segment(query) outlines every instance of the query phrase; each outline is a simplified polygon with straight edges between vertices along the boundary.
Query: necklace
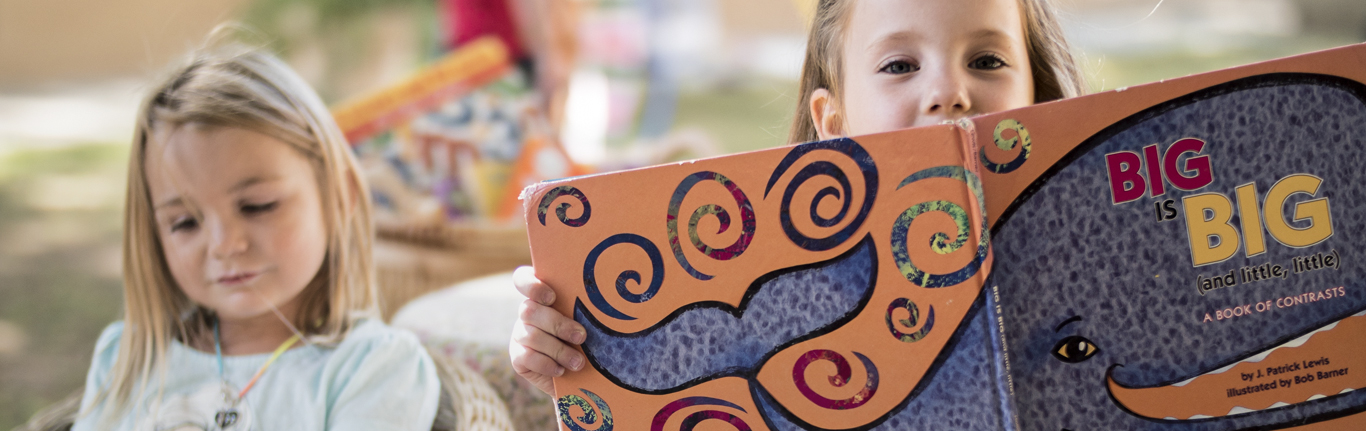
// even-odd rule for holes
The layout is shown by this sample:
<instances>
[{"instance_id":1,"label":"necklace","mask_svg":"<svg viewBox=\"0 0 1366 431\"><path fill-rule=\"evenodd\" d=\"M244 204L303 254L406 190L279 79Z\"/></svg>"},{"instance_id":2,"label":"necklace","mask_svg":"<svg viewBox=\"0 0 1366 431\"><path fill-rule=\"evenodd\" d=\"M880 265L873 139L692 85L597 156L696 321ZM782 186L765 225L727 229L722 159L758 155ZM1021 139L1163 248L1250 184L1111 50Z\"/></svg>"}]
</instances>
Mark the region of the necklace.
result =
<instances>
[{"instance_id":1,"label":"necklace","mask_svg":"<svg viewBox=\"0 0 1366 431\"><path fill-rule=\"evenodd\" d=\"M244 430L250 424L238 424L239 420L246 417L246 406L243 402L245 396L248 392L265 372L287 349L300 340L300 336L297 332L279 346L272 355L253 376L240 392L234 392L226 377L222 353L220 332L218 323L215 318L214 325L214 331L215 351L220 379L222 383L223 405L215 415L214 420L219 429L227 429L236 425L240 425Z\"/></svg>"}]
</instances>

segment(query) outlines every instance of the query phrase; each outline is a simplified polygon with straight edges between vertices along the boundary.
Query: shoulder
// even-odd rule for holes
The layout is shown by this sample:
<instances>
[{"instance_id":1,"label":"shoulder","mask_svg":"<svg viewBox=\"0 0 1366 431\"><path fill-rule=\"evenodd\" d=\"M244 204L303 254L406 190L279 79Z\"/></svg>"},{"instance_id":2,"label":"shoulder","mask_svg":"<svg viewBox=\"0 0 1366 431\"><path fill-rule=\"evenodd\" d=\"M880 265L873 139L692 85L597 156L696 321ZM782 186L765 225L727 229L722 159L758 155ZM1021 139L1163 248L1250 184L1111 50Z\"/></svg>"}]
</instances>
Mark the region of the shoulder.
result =
<instances>
[{"instance_id":1,"label":"shoulder","mask_svg":"<svg viewBox=\"0 0 1366 431\"><path fill-rule=\"evenodd\" d=\"M435 414L440 390L438 376L434 363L415 335L405 331L391 328L376 320L367 320L356 324L331 354L323 376L329 387L326 392L330 423L344 423L354 425L356 429L429 429Z\"/></svg>"},{"instance_id":2,"label":"shoulder","mask_svg":"<svg viewBox=\"0 0 1366 431\"><path fill-rule=\"evenodd\" d=\"M96 406L95 401L100 398L99 394L108 389L111 369L118 356L118 349L124 326L123 321L117 321L107 326L101 333L96 343L87 374L79 411L72 428L76 430L90 430L95 423L93 418L102 417L104 413L103 404Z\"/></svg>"},{"instance_id":3,"label":"shoulder","mask_svg":"<svg viewBox=\"0 0 1366 431\"><path fill-rule=\"evenodd\" d=\"M97 341L91 361L91 367L92 373L97 370L104 370L110 368L117 357L119 345L124 328L124 323L121 321L116 321L107 326L101 333Z\"/></svg>"},{"instance_id":4,"label":"shoulder","mask_svg":"<svg viewBox=\"0 0 1366 431\"><path fill-rule=\"evenodd\" d=\"M377 320L367 319L357 323L337 346L337 353L364 354L404 353L425 352L420 342L413 333L403 330L393 328Z\"/></svg>"},{"instance_id":5,"label":"shoulder","mask_svg":"<svg viewBox=\"0 0 1366 431\"><path fill-rule=\"evenodd\" d=\"M416 336L409 332L390 327L377 320L363 320L353 327L330 355L329 368L340 371L345 375L369 370L373 371L403 369L428 369L432 367L432 360Z\"/></svg>"},{"instance_id":6,"label":"shoulder","mask_svg":"<svg viewBox=\"0 0 1366 431\"><path fill-rule=\"evenodd\" d=\"M104 328L101 333L96 344L98 351L102 350L111 346L116 346L120 339L124 328L124 321L115 321Z\"/></svg>"}]
</instances>

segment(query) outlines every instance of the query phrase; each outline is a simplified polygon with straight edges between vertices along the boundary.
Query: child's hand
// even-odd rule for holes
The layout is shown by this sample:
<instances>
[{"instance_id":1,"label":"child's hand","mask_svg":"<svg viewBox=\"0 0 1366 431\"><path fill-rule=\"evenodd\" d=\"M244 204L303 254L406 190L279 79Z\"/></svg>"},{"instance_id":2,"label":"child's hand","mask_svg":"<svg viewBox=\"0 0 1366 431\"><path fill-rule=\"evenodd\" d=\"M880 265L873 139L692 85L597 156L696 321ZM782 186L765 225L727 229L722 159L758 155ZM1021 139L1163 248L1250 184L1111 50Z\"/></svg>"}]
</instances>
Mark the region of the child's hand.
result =
<instances>
[{"instance_id":1,"label":"child's hand","mask_svg":"<svg viewBox=\"0 0 1366 431\"><path fill-rule=\"evenodd\" d=\"M516 269L513 275L514 284L518 291L528 298L522 303L509 345L509 352L514 370L545 393L553 395L553 378L562 375L566 368L575 371L580 370L585 362L585 356L566 343L581 344L587 335L582 326L550 307L555 300L555 293L551 288L536 278L533 267L523 266Z\"/></svg>"}]
</instances>

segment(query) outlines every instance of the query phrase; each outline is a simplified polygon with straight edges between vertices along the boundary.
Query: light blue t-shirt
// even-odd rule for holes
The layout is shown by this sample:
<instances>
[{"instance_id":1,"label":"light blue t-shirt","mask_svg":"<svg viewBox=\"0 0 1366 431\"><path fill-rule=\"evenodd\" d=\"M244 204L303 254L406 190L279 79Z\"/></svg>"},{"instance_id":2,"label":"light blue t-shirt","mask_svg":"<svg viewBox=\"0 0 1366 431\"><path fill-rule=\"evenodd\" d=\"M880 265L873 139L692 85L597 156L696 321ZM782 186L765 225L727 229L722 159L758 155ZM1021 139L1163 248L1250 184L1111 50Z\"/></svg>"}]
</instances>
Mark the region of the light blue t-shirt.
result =
<instances>
[{"instance_id":1,"label":"light blue t-shirt","mask_svg":"<svg viewBox=\"0 0 1366 431\"><path fill-rule=\"evenodd\" d=\"M365 320L354 326L342 342L333 347L306 345L285 351L245 396L246 405L232 430L250 422L250 430L430 430L437 411L440 387L434 363L413 334L390 328L377 320ZM99 337L87 379L82 405L88 413L79 417L72 431L179 429L213 424L215 414L222 406L222 384L215 355L190 348L176 341L168 349L165 381L161 388L162 397L157 401L158 375L154 370L147 394L139 396L136 389L127 414L110 424L105 416L104 405L90 407L97 393L109 385L109 371L116 358L124 323L118 321L108 326ZM241 389L272 354L224 356L224 371L233 388Z\"/></svg>"}]
</instances>

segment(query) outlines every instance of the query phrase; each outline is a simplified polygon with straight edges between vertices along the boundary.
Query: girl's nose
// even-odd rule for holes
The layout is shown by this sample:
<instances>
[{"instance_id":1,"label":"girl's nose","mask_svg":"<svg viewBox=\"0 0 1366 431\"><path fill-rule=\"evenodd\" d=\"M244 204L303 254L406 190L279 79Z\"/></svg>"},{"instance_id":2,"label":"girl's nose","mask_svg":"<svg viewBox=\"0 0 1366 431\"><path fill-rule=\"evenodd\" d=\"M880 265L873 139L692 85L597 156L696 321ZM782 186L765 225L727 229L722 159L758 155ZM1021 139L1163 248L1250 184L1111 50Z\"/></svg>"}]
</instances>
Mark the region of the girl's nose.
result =
<instances>
[{"instance_id":1,"label":"girl's nose","mask_svg":"<svg viewBox=\"0 0 1366 431\"><path fill-rule=\"evenodd\" d=\"M214 227L211 248L214 257L220 259L224 259L243 252L247 250L249 242L245 233L239 224L231 221L220 221L216 222Z\"/></svg>"},{"instance_id":2,"label":"girl's nose","mask_svg":"<svg viewBox=\"0 0 1366 431\"><path fill-rule=\"evenodd\" d=\"M923 101L922 115L937 116L948 118L955 118L963 116L972 109L964 79L957 71L945 70L936 73L928 83L926 97Z\"/></svg>"}]
</instances>

